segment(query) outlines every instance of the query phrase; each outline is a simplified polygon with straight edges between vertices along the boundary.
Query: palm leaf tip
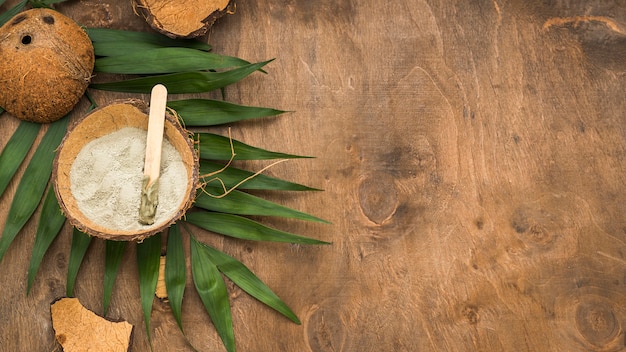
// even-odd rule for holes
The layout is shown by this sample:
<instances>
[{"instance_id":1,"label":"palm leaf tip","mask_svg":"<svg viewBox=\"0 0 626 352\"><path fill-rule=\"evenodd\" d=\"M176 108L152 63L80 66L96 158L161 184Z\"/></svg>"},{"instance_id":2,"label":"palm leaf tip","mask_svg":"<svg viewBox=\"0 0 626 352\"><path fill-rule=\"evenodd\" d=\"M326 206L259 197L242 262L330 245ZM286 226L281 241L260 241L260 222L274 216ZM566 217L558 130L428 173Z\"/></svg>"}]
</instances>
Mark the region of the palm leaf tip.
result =
<instances>
[{"instance_id":1,"label":"palm leaf tip","mask_svg":"<svg viewBox=\"0 0 626 352\"><path fill-rule=\"evenodd\" d=\"M201 244L204 248L206 253L216 265L221 272L243 290L255 298L283 315L295 323L302 324L296 315L270 288L242 263L234 258L205 244Z\"/></svg>"},{"instance_id":2,"label":"palm leaf tip","mask_svg":"<svg viewBox=\"0 0 626 352\"><path fill-rule=\"evenodd\" d=\"M168 106L177 112L181 116L185 126L207 126L218 125L252 119L280 115L287 111L261 107L240 105L218 100L204 99L187 99L168 102Z\"/></svg>"}]
</instances>

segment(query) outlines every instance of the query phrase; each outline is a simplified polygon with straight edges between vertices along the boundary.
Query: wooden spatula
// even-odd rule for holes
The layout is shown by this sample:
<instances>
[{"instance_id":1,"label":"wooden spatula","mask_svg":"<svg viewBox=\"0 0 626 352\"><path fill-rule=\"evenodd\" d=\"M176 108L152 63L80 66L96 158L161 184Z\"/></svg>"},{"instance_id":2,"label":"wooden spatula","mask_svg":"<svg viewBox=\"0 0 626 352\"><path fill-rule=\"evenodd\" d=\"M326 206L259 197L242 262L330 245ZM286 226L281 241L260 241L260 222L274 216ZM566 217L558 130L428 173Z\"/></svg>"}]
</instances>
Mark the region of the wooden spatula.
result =
<instances>
[{"instance_id":1,"label":"wooden spatula","mask_svg":"<svg viewBox=\"0 0 626 352\"><path fill-rule=\"evenodd\" d=\"M160 170L165 114L167 98L167 90L165 86L159 84L154 86L151 92L146 150L144 166L144 173L142 183L141 203L139 210L139 222L145 225L149 225L153 224L158 204L158 181L160 174Z\"/></svg>"}]
</instances>

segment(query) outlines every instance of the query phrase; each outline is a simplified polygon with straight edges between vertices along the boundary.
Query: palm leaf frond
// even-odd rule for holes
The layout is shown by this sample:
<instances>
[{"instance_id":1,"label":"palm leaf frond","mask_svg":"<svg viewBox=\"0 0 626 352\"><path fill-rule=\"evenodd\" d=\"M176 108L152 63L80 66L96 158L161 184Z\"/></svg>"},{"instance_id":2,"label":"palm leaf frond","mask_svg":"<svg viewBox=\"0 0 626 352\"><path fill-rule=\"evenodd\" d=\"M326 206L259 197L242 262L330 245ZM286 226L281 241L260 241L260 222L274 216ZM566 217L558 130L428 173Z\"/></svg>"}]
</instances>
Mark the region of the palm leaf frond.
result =
<instances>
[{"instance_id":1,"label":"palm leaf frond","mask_svg":"<svg viewBox=\"0 0 626 352\"><path fill-rule=\"evenodd\" d=\"M198 71L188 72L181 72L152 76L142 77L112 82L91 84L90 87L101 90L131 93L137 93L148 94L156 84L162 84L167 86L169 93L174 94L197 93L203 93L222 88L226 86L237 82L254 72L260 69L273 60L246 65L230 70L222 72L202 72Z\"/></svg>"},{"instance_id":2,"label":"palm leaf frond","mask_svg":"<svg viewBox=\"0 0 626 352\"><path fill-rule=\"evenodd\" d=\"M0 262L9 246L22 228L30 218L40 203L52 172L52 166L56 148L58 147L65 133L69 119L66 116L50 125L27 167L16 190L13 200L9 209L6 222L0 240Z\"/></svg>"},{"instance_id":3,"label":"palm leaf frond","mask_svg":"<svg viewBox=\"0 0 626 352\"><path fill-rule=\"evenodd\" d=\"M235 352L235 346L234 335L230 305L227 289L224 281L215 263L211 261L210 257L205 246L204 246L191 235L191 263L194 285L224 345L229 352Z\"/></svg>"},{"instance_id":4,"label":"palm leaf frond","mask_svg":"<svg viewBox=\"0 0 626 352\"><path fill-rule=\"evenodd\" d=\"M66 295L70 297L74 296L74 287L79 270L88 248L92 241L92 237L74 228L73 231L72 240L68 264L68 271L66 283Z\"/></svg>"},{"instance_id":5,"label":"palm leaf frond","mask_svg":"<svg viewBox=\"0 0 626 352\"><path fill-rule=\"evenodd\" d=\"M169 228L168 237L165 268L165 280L167 293L171 309L179 327L183 332L182 319L182 303L186 282L186 269L185 256L182 238L178 223Z\"/></svg>"},{"instance_id":6,"label":"palm leaf frond","mask_svg":"<svg viewBox=\"0 0 626 352\"><path fill-rule=\"evenodd\" d=\"M142 243L138 243L136 249L137 261L139 277L139 284L141 303L143 312L146 331L150 340L150 317L156 288L157 284L160 264L161 246L161 234L157 234L147 238Z\"/></svg>"},{"instance_id":7,"label":"palm leaf frond","mask_svg":"<svg viewBox=\"0 0 626 352\"><path fill-rule=\"evenodd\" d=\"M275 116L286 112L285 111L274 109L261 107L240 105L218 100L204 99L188 99L184 100L169 101L167 105L178 113L183 120L185 126L211 126L235 122L257 118Z\"/></svg>"},{"instance_id":8,"label":"palm leaf frond","mask_svg":"<svg viewBox=\"0 0 626 352\"><path fill-rule=\"evenodd\" d=\"M26 156L37 136L40 129L40 125L35 123L23 121L18 126L0 154L0 165L3 165L0 169L0 196L5 190L8 185Z\"/></svg>"},{"instance_id":9,"label":"palm leaf frond","mask_svg":"<svg viewBox=\"0 0 626 352\"><path fill-rule=\"evenodd\" d=\"M125 251L127 246L127 242L106 240L105 249L105 262L103 288L103 311L105 316L107 314L111 299L113 289L123 257Z\"/></svg>"},{"instance_id":10,"label":"palm leaf frond","mask_svg":"<svg viewBox=\"0 0 626 352\"><path fill-rule=\"evenodd\" d=\"M209 231L231 237L247 240L278 242L285 242L295 244L328 244L328 242L318 240L293 234L268 227L257 222L241 216L236 215L204 211L199 212L191 212L186 215L185 221Z\"/></svg>"},{"instance_id":11,"label":"palm leaf frond","mask_svg":"<svg viewBox=\"0 0 626 352\"><path fill-rule=\"evenodd\" d=\"M280 313L297 324L301 323L296 315L276 294L242 263L230 256L207 245L203 244L204 250L209 257L216 265L219 270L243 290L252 296Z\"/></svg>"},{"instance_id":12,"label":"palm leaf frond","mask_svg":"<svg viewBox=\"0 0 626 352\"><path fill-rule=\"evenodd\" d=\"M66 219L62 213L54 192L50 186L43 203L36 234L35 241L32 252L28 272L27 294L30 290L44 255L52 243L59 233Z\"/></svg>"}]
</instances>

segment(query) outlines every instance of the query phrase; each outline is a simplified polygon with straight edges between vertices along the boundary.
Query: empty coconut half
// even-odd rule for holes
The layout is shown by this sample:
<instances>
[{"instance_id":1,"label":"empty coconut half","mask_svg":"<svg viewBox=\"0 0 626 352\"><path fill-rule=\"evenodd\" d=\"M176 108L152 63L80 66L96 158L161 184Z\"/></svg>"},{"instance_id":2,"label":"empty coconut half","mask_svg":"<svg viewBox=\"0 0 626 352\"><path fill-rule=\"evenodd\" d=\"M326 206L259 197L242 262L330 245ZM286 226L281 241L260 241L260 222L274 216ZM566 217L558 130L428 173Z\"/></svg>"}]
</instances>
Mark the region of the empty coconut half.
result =
<instances>
[{"instance_id":1,"label":"empty coconut half","mask_svg":"<svg viewBox=\"0 0 626 352\"><path fill-rule=\"evenodd\" d=\"M60 119L72 110L84 93L89 84L94 66L94 50L90 38L73 20L51 9L31 9L18 14L0 28L0 106L13 115L23 120L42 123L48 123Z\"/></svg>"},{"instance_id":2,"label":"empty coconut half","mask_svg":"<svg viewBox=\"0 0 626 352\"><path fill-rule=\"evenodd\" d=\"M217 19L229 11L232 4L232 0L180 0L176 1L162 0L134 0L133 5L138 14L143 15L150 26L156 30L172 38L192 38L204 35Z\"/></svg>"},{"instance_id":3,"label":"empty coconut half","mask_svg":"<svg viewBox=\"0 0 626 352\"><path fill-rule=\"evenodd\" d=\"M85 233L105 239L138 241L164 230L181 217L192 206L198 181L198 158L188 133L173 116L166 114L159 183L158 205L153 225L140 224L139 213L148 121L148 107L142 100L128 100L113 103L95 110L81 120L66 134L55 159L53 177L56 195L62 210L72 225Z\"/></svg>"}]
</instances>

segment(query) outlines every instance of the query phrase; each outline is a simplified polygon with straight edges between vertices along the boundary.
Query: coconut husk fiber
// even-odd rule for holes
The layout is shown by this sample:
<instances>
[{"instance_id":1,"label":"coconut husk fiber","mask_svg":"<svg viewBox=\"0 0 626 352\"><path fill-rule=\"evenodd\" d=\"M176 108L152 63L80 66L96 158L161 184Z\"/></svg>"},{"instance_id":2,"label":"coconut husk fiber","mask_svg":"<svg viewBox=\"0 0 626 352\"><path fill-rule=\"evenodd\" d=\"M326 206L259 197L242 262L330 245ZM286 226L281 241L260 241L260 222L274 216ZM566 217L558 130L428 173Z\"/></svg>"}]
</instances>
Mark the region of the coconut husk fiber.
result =
<instances>
[{"instance_id":1,"label":"coconut husk fiber","mask_svg":"<svg viewBox=\"0 0 626 352\"><path fill-rule=\"evenodd\" d=\"M90 81L94 65L94 50L90 39L84 30L71 19L54 10L41 8L28 10L18 14L0 28L0 106L19 119L41 123L48 123L59 119L71 111L83 95Z\"/></svg>"},{"instance_id":2,"label":"coconut husk fiber","mask_svg":"<svg viewBox=\"0 0 626 352\"><path fill-rule=\"evenodd\" d=\"M184 167L186 174L178 177L175 182L186 182L180 203L169 207L176 209L172 214L168 213L167 218L157 217L153 225L135 225L141 227L132 229L118 228L100 222L89 216L73 192L72 187L76 187L75 177L72 178L73 166L79 157L79 153L92 142L128 128L140 129L146 132L148 127L148 108L146 103L140 100L125 100L115 102L97 109L77 122L67 133L60 146L54 162L53 181L57 198L63 212L73 226L87 234L105 239L132 241L139 241L164 230L181 217L192 206L198 182L198 157L188 132L183 129L175 118L167 112L165 123L164 138L178 153ZM112 184L117 193L116 183L121 190L125 185L123 181L106 179L108 184ZM111 211L111 204L104 202L100 205L102 212ZM140 191L136 197L137 220L140 201ZM143 154L137 162L141 167L143 163ZM116 146L125 146L117 141L111 142ZM162 197L160 193L159 200L161 208ZM120 157L111 155L112 160ZM138 178L142 177L140 168ZM163 189L163 182L159 189Z\"/></svg>"},{"instance_id":3,"label":"coconut husk fiber","mask_svg":"<svg viewBox=\"0 0 626 352\"><path fill-rule=\"evenodd\" d=\"M162 0L134 0L133 4L136 12L142 15L151 27L171 38L192 38L204 35L217 19L230 11L235 6L231 0L180 0L176 1Z\"/></svg>"}]
</instances>

